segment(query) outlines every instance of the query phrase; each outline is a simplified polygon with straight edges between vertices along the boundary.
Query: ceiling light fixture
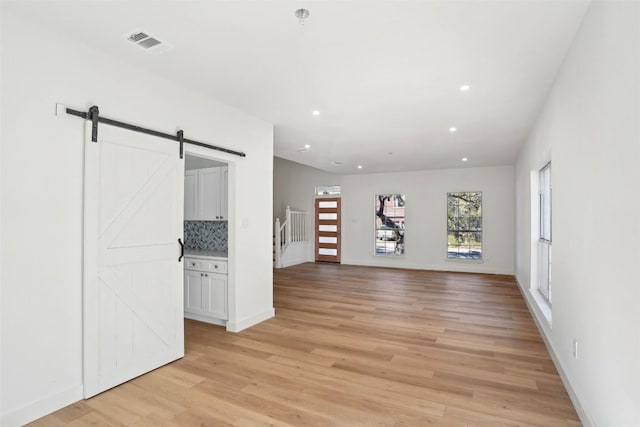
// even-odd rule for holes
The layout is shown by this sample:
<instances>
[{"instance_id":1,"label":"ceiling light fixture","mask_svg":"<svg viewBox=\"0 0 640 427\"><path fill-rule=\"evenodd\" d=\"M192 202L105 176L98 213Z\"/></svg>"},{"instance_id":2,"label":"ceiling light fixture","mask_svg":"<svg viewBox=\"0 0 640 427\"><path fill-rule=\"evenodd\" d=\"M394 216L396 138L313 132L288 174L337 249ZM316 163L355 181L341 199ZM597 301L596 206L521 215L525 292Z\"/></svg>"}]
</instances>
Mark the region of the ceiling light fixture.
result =
<instances>
[{"instance_id":1,"label":"ceiling light fixture","mask_svg":"<svg viewBox=\"0 0 640 427\"><path fill-rule=\"evenodd\" d=\"M304 148L306 149L310 149L311 146L309 144L305 144Z\"/></svg>"},{"instance_id":2,"label":"ceiling light fixture","mask_svg":"<svg viewBox=\"0 0 640 427\"><path fill-rule=\"evenodd\" d=\"M332 161L331 163L334 165L341 165L344 163L341 161Z\"/></svg>"},{"instance_id":3,"label":"ceiling light fixture","mask_svg":"<svg viewBox=\"0 0 640 427\"><path fill-rule=\"evenodd\" d=\"M464 162L467 162L468 160L468 158L467 157L463 157L461 160Z\"/></svg>"},{"instance_id":4,"label":"ceiling light fixture","mask_svg":"<svg viewBox=\"0 0 640 427\"><path fill-rule=\"evenodd\" d=\"M459 89L461 90L459 91L465 92L470 90L470 85L466 84L462 84L464 85L461 85Z\"/></svg>"},{"instance_id":5,"label":"ceiling light fixture","mask_svg":"<svg viewBox=\"0 0 640 427\"><path fill-rule=\"evenodd\" d=\"M358 169L362 169L364 167L362 165L358 165L357 167Z\"/></svg>"},{"instance_id":6,"label":"ceiling light fixture","mask_svg":"<svg viewBox=\"0 0 640 427\"><path fill-rule=\"evenodd\" d=\"M450 133L455 133L457 130L457 128L455 127L450 127L449 130Z\"/></svg>"},{"instance_id":7,"label":"ceiling light fixture","mask_svg":"<svg viewBox=\"0 0 640 427\"><path fill-rule=\"evenodd\" d=\"M311 113L315 116L318 116L320 114L319 110L315 110Z\"/></svg>"},{"instance_id":8,"label":"ceiling light fixture","mask_svg":"<svg viewBox=\"0 0 640 427\"><path fill-rule=\"evenodd\" d=\"M304 20L309 17L310 13L309 10L302 8L298 9L294 12L294 13L297 18L298 18L300 25L304 25L305 21Z\"/></svg>"}]
</instances>

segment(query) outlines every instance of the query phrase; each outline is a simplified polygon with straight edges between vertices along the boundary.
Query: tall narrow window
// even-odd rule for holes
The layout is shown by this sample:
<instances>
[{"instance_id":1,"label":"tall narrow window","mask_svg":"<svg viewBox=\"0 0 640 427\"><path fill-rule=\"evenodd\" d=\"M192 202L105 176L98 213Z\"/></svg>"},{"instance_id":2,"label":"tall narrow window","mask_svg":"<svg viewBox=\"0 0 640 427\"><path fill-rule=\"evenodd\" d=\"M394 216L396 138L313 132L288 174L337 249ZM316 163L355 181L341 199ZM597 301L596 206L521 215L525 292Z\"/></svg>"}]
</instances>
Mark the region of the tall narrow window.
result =
<instances>
[{"instance_id":1,"label":"tall narrow window","mask_svg":"<svg viewBox=\"0 0 640 427\"><path fill-rule=\"evenodd\" d=\"M482 192L456 192L447 194L447 231L448 239L447 258L452 259L459 259L482 260Z\"/></svg>"},{"instance_id":2,"label":"tall narrow window","mask_svg":"<svg viewBox=\"0 0 640 427\"><path fill-rule=\"evenodd\" d=\"M540 212L539 216L540 220L539 249L539 262L538 287L540 292L547 301L551 304L551 253L552 233L551 212L552 214L551 197L551 164L549 163L539 171L539 204Z\"/></svg>"},{"instance_id":3,"label":"tall narrow window","mask_svg":"<svg viewBox=\"0 0 640 427\"><path fill-rule=\"evenodd\" d=\"M375 204L375 255L404 255L405 230L405 195L399 194L382 194L376 195Z\"/></svg>"}]
</instances>

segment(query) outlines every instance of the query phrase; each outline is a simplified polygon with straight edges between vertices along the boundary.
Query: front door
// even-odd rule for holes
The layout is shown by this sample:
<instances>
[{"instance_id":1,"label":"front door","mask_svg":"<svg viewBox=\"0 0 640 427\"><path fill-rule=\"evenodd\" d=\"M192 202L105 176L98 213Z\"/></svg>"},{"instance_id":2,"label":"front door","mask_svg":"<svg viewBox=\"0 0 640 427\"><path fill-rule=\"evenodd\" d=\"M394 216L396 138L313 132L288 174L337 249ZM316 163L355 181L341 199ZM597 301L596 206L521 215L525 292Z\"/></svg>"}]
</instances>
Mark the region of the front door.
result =
<instances>
[{"instance_id":1,"label":"front door","mask_svg":"<svg viewBox=\"0 0 640 427\"><path fill-rule=\"evenodd\" d=\"M178 145L174 142L105 125L99 127L99 140L96 144L90 140L91 122L87 122L87 135L85 145L84 282L84 393L87 398L184 356L183 305L183 264L178 260L180 252L178 238L182 238L184 175L184 161L179 158Z\"/></svg>"},{"instance_id":2,"label":"front door","mask_svg":"<svg viewBox=\"0 0 640 427\"><path fill-rule=\"evenodd\" d=\"M340 263L341 222L340 217L341 198L318 198L315 202L315 260L318 262L325 262Z\"/></svg>"}]
</instances>

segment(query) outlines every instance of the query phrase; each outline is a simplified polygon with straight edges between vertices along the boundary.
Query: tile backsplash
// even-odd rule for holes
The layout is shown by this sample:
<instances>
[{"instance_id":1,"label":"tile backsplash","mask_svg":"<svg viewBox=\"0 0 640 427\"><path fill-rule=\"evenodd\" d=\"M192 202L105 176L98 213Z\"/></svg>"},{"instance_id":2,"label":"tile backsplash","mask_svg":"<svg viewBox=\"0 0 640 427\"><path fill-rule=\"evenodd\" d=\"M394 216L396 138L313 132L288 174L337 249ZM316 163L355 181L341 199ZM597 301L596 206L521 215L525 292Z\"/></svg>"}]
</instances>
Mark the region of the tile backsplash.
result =
<instances>
[{"instance_id":1,"label":"tile backsplash","mask_svg":"<svg viewBox=\"0 0 640 427\"><path fill-rule=\"evenodd\" d=\"M227 251L228 247L228 221L184 221L184 228L185 247L191 249L197 249L219 251Z\"/></svg>"}]
</instances>

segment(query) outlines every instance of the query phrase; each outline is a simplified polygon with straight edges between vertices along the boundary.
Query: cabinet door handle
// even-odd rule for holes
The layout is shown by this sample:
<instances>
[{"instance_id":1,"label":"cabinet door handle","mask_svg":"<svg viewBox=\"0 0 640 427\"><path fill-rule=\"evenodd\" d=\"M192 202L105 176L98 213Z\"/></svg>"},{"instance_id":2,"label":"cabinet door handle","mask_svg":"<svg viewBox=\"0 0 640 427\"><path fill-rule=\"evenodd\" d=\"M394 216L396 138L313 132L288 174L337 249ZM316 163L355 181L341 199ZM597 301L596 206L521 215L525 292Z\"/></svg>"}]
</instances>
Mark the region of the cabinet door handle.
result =
<instances>
[{"instance_id":1,"label":"cabinet door handle","mask_svg":"<svg viewBox=\"0 0 640 427\"><path fill-rule=\"evenodd\" d=\"M181 262L183 257L184 257L184 244L181 239L182 238L178 238L178 243L179 243L181 247L181 251L180 255L178 259L178 262Z\"/></svg>"},{"instance_id":2,"label":"cabinet door handle","mask_svg":"<svg viewBox=\"0 0 640 427\"><path fill-rule=\"evenodd\" d=\"M214 267L215 269L219 269L217 268L220 266L216 265Z\"/></svg>"}]
</instances>

